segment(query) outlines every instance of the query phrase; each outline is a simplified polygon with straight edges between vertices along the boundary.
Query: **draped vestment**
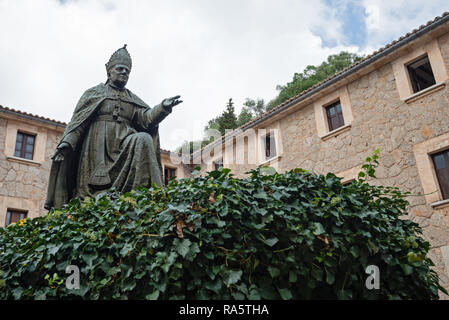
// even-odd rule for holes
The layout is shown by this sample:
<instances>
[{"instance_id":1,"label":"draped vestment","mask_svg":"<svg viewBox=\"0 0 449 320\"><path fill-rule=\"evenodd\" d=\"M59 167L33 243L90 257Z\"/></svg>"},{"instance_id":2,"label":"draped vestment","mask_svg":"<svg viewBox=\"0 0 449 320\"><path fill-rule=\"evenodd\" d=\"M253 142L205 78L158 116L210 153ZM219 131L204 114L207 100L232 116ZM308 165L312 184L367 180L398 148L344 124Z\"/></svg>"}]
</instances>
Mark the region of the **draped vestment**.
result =
<instances>
[{"instance_id":1,"label":"draped vestment","mask_svg":"<svg viewBox=\"0 0 449 320\"><path fill-rule=\"evenodd\" d=\"M72 149L62 162L53 162L52 164L45 208L49 210L53 208L59 208L74 197L92 197L104 190L114 187L117 191L126 192L141 186L162 185L162 171L158 130L158 124L171 112L171 108L161 105L151 108L128 89L119 89L109 84L101 84L86 91L80 99L69 123L58 146L63 142L68 143Z\"/></svg>"}]
</instances>

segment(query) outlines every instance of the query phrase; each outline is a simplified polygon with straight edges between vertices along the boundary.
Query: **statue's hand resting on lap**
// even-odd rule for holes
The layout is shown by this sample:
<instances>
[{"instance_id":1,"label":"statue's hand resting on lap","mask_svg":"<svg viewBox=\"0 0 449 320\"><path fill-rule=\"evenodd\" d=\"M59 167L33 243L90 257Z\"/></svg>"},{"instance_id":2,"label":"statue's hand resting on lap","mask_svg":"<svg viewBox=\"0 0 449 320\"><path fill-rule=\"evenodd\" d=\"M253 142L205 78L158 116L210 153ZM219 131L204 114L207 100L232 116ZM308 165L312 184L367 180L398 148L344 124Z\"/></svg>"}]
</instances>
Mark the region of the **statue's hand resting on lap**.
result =
<instances>
[{"instance_id":1,"label":"statue's hand resting on lap","mask_svg":"<svg viewBox=\"0 0 449 320\"><path fill-rule=\"evenodd\" d=\"M62 142L58 147L55 152L55 153L52 158L55 162L59 162L64 161L65 157L70 151L71 147L69 143L65 142Z\"/></svg>"}]
</instances>

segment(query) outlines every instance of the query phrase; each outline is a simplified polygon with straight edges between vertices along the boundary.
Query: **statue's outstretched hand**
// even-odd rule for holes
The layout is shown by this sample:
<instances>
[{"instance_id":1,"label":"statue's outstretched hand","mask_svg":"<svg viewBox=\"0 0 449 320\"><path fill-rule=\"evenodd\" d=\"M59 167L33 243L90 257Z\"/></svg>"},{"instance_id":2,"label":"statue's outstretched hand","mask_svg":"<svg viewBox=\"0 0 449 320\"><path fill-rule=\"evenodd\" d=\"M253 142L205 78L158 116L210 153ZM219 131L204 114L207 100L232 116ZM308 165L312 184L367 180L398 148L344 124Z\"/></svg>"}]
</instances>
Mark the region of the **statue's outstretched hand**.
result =
<instances>
[{"instance_id":1,"label":"statue's outstretched hand","mask_svg":"<svg viewBox=\"0 0 449 320\"><path fill-rule=\"evenodd\" d=\"M162 105L166 107L173 107L183 102L184 101L180 100L179 101L180 95L178 95L173 97L165 99L162 101Z\"/></svg>"},{"instance_id":2,"label":"statue's outstretched hand","mask_svg":"<svg viewBox=\"0 0 449 320\"><path fill-rule=\"evenodd\" d=\"M60 146L56 149L54 156L53 154L52 160L56 162L60 162L64 161L65 157L69 152L71 147L67 142L62 142Z\"/></svg>"}]
</instances>

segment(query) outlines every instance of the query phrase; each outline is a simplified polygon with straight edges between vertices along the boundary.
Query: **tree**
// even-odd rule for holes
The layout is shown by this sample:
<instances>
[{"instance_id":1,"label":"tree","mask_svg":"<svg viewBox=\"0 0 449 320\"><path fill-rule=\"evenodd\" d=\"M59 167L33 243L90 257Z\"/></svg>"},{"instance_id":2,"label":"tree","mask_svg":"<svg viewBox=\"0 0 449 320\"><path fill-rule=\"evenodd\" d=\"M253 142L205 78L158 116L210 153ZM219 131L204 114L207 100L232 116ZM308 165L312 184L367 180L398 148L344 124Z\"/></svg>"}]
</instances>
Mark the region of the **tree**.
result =
<instances>
[{"instance_id":1,"label":"tree","mask_svg":"<svg viewBox=\"0 0 449 320\"><path fill-rule=\"evenodd\" d=\"M364 57L353 53L343 51L338 54L329 56L326 61L317 66L309 65L304 69L302 73L295 73L291 82L290 82L285 85L278 85L276 89L280 92L277 97L269 102L266 109L269 110L296 95L318 83L341 71L356 62L361 60Z\"/></svg>"},{"instance_id":2,"label":"tree","mask_svg":"<svg viewBox=\"0 0 449 320\"><path fill-rule=\"evenodd\" d=\"M253 118L253 116L249 108L247 107L243 107L238 117L237 122L238 127L252 120Z\"/></svg>"},{"instance_id":3,"label":"tree","mask_svg":"<svg viewBox=\"0 0 449 320\"><path fill-rule=\"evenodd\" d=\"M223 136L226 129L235 129L239 127L294 96L346 68L355 62L359 61L364 57L353 53L343 51L338 54L329 56L326 61L317 66L309 65L302 72L293 74L293 80L285 85L277 85L279 92L278 96L266 104L264 100L259 98L255 99L247 98L239 115L236 116L232 98L229 99L226 109L220 116L216 117L209 121L205 129L217 129ZM205 137L201 142L202 147L213 141L210 137ZM199 143L193 141L189 142L184 142L192 144Z\"/></svg>"},{"instance_id":4,"label":"tree","mask_svg":"<svg viewBox=\"0 0 449 320\"><path fill-rule=\"evenodd\" d=\"M266 110L265 102L264 99L261 99L259 98L256 100L248 98L246 98L246 100L244 104L244 106L248 108L254 117L257 117L263 114Z\"/></svg>"},{"instance_id":5,"label":"tree","mask_svg":"<svg viewBox=\"0 0 449 320\"><path fill-rule=\"evenodd\" d=\"M236 129L238 126L237 121L237 117L235 114L234 101L233 103L232 98L230 98L227 105L225 110L220 116L213 119L209 121L207 127L206 125L206 130L209 129L215 129L220 131L221 135L224 135L226 130L232 129Z\"/></svg>"}]
</instances>

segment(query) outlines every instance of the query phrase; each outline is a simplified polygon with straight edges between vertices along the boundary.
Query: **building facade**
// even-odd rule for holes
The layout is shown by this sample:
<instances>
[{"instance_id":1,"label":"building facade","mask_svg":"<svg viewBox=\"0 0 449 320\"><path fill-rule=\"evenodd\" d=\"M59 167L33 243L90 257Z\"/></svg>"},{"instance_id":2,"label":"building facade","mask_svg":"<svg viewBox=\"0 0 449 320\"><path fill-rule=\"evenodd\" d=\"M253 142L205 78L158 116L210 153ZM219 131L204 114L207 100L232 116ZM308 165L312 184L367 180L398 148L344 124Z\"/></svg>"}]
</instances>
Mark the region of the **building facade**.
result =
<instances>
[{"instance_id":1,"label":"building facade","mask_svg":"<svg viewBox=\"0 0 449 320\"><path fill-rule=\"evenodd\" d=\"M33 218L48 213L44 208L52 157L66 126L65 123L12 109L0 105L0 228L26 217ZM170 177L184 178L190 170L173 154L166 150L161 150L164 181L168 182Z\"/></svg>"},{"instance_id":2,"label":"building facade","mask_svg":"<svg viewBox=\"0 0 449 320\"><path fill-rule=\"evenodd\" d=\"M370 183L399 187L403 192L411 192L408 218L420 224L424 237L431 245L430 257L434 262L442 285L449 290L449 13L443 15L411 32L330 78L301 93L207 146L183 163L168 151L162 150L165 183L173 176L180 178L189 177L190 168L200 165L202 173L224 166L231 169L236 176L242 177L251 169L268 166L280 172L302 167L320 174L334 172L345 183L355 179L366 159L377 149L381 150L376 176ZM65 127L63 123L0 106L0 227L27 216L31 218L47 213L43 210L52 155Z\"/></svg>"},{"instance_id":3,"label":"building facade","mask_svg":"<svg viewBox=\"0 0 449 320\"><path fill-rule=\"evenodd\" d=\"M301 93L223 137L221 141L214 142L192 156L193 163L201 163L202 173L213 169L220 162L238 176L244 176L247 171L258 167L271 166L281 173L296 168L303 168L321 174L333 172L345 183L355 179L366 159L377 149L381 150L376 176L370 183L399 187L403 192L411 192L408 218L420 224L423 229L424 237L432 246L430 256L445 288L449 289L449 84L449 14L444 14L326 80Z\"/></svg>"}]
</instances>

